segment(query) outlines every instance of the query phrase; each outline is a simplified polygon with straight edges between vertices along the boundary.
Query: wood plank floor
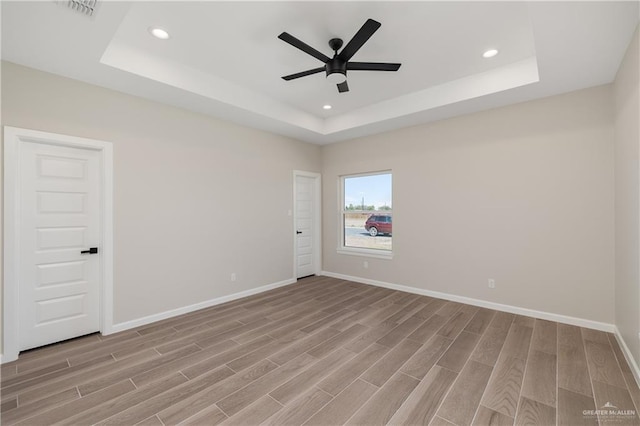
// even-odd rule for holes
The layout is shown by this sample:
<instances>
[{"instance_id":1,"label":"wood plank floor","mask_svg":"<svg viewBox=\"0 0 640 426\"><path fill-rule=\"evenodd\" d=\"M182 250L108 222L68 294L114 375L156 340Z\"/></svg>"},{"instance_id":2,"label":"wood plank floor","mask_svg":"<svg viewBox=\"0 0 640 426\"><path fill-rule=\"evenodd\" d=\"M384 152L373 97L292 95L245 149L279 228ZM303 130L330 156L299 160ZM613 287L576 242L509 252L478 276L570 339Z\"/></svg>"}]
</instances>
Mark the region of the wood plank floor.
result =
<instances>
[{"instance_id":1,"label":"wood plank floor","mask_svg":"<svg viewBox=\"0 0 640 426\"><path fill-rule=\"evenodd\" d=\"M3 425L97 425L211 425L215 424L264 425L469 425L556 424L560 425L639 424L640 391L613 335L605 333L326 277L311 277L286 287L109 336L92 335L22 353L17 361L1 367L1 421ZM625 414L608 415L602 408L609 403Z\"/></svg>"}]
</instances>

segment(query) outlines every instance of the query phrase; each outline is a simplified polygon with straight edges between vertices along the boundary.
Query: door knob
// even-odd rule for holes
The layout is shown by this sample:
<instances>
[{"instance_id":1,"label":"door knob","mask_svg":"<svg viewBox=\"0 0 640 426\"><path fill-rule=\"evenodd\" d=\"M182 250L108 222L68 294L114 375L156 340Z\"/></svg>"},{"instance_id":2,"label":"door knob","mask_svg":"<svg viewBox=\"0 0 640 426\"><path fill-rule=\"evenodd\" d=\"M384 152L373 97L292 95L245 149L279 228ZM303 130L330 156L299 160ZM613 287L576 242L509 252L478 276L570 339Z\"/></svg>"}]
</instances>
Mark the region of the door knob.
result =
<instances>
[{"instance_id":1,"label":"door knob","mask_svg":"<svg viewBox=\"0 0 640 426\"><path fill-rule=\"evenodd\" d=\"M296 234L300 234L303 232L301 231L296 231Z\"/></svg>"},{"instance_id":2,"label":"door knob","mask_svg":"<svg viewBox=\"0 0 640 426\"><path fill-rule=\"evenodd\" d=\"M81 251L81 254L97 254L98 252L98 247L92 247L88 250Z\"/></svg>"}]
</instances>

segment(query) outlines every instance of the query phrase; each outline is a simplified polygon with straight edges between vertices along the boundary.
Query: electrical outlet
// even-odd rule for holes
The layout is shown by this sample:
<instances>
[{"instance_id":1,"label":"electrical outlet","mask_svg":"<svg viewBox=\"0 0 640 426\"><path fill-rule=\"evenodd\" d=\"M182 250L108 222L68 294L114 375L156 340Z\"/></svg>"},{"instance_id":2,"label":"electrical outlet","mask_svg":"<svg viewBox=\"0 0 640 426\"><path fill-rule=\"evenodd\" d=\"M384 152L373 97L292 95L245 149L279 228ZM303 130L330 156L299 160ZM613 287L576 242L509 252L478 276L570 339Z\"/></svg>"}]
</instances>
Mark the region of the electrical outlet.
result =
<instances>
[{"instance_id":1,"label":"electrical outlet","mask_svg":"<svg viewBox=\"0 0 640 426\"><path fill-rule=\"evenodd\" d=\"M369 264L368 261L363 261L363 267L364 269L368 269Z\"/></svg>"},{"instance_id":2,"label":"electrical outlet","mask_svg":"<svg viewBox=\"0 0 640 426\"><path fill-rule=\"evenodd\" d=\"M495 285L495 280L493 279L488 279L488 287L492 289L494 289L496 284Z\"/></svg>"},{"instance_id":3,"label":"electrical outlet","mask_svg":"<svg viewBox=\"0 0 640 426\"><path fill-rule=\"evenodd\" d=\"M235 282L237 278L236 273L231 273L231 278L230 278L232 282Z\"/></svg>"}]
</instances>

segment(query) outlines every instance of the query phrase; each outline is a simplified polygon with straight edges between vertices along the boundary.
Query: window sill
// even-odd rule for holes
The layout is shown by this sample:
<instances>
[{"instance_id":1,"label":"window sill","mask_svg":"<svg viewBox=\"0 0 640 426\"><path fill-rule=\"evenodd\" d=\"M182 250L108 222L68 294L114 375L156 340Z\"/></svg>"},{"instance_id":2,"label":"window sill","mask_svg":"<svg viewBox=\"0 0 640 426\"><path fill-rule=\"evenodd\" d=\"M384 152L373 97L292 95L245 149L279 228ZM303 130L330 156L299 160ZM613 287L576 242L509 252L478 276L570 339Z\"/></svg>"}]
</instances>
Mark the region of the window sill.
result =
<instances>
[{"instance_id":1,"label":"window sill","mask_svg":"<svg viewBox=\"0 0 640 426\"><path fill-rule=\"evenodd\" d=\"M390 260L393 258L393 252L385 252L380 250L359 248L341 247L337 249L337 254L342 254L358 256L374 258Z\"/></svg>"}]
</instances>

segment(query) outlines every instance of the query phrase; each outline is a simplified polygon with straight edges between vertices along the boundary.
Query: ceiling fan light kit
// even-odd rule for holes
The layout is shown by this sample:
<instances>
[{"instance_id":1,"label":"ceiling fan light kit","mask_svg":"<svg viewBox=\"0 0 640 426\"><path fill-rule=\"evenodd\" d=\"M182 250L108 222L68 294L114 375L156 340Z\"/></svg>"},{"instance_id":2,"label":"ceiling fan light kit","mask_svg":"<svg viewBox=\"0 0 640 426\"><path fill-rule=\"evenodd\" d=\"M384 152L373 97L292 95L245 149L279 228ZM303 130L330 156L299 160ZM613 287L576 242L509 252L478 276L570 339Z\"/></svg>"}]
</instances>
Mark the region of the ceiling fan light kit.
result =
<instances>
[{"instance_id":1,"label":"ceiling fan light kit","mask_svg":"<svg viewBox=\"0 0 640 426\"><path fill-rule=\"evenodd\" d=\"M332 38L329 42L330 47L334 52L334 56L330 58L317 50L289 34L285 32L281 33L278 38L323 62L325 66L281 77L287 81L295 79L325 71L327 81L337 85L338 91L341 93L348 92L347 75L347 70L376 71L397 71L402 64L398 63L348 62L353 56L380 27L380 23L372 19L368 19L365 23L339 54L338 51L343 45L343 40L339 38Z\"/></svg>"},{"instance_id":2,"label":"ceiling fan light kit","mask_svg":"<svg viewBox=\"0 0 640 426\"><path fill-rule=\"evenodd\" d=\"M344 83L347 79L346 75L346 71L340 72L342 71L332 71L334 72L327 73L326 80L333 84L339 84Z\"/></svg>"}]
</instances>

